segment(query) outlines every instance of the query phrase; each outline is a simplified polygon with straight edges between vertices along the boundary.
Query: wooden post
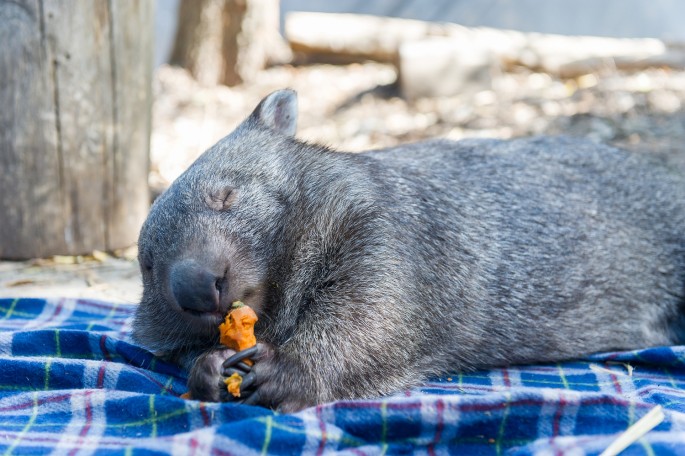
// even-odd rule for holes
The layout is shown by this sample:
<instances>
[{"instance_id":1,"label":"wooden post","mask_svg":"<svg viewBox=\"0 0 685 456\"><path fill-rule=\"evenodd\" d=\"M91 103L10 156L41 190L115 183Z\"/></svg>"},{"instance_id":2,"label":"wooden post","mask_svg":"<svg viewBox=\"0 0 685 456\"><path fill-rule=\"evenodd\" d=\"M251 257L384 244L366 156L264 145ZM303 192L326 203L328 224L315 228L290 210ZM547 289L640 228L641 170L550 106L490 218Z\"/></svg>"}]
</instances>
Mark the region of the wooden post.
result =
<instances>
[{"instance_id":1,"label":"wooden post","mask_svg":"<svg viewBox=\"0 0 685 456\"><path fill-rule=\"evenodd\" d=\"M291 57L290 50L279 33L279 0L180 0L178 29L170 63L188 69L195 79L205 85L223 84L233 86L254 80L258 72L270 64L289 61Z\"/></svg>"},{"instance_id":2,"label":"wooden post","mask_svg":"<svg viewBox=\"0 0 685 456\"><path fill-rule=\"evenodd\" d=\"M152 2L148 0L13 0L0 0L0 160L0 258L21 259L61 254L76 255L98 250L112 250L133 244L147 212L149 201L148 185L152 57Z\"/></svg>"}]
</instances>

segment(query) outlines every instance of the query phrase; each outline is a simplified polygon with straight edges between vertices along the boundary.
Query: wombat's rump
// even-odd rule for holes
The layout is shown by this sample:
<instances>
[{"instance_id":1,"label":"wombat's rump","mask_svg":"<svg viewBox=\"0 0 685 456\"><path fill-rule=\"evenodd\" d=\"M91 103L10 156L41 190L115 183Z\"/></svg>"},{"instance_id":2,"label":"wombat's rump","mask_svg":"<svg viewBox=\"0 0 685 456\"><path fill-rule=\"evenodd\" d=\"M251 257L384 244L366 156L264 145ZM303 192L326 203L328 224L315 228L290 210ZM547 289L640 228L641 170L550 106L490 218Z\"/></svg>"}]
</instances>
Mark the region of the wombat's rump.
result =
<instances>
[{"instance_id":1,"label":"wombat's rump","mask_svg":"<svg viewBox=\"0 0 685 456\"><path fill-rule=\"evenodd\" d=\"M154 204L139 240L144 292L133 327L137 341L185 365L190 371L189 386L194 398L232 401L221 380L238 365L221 366L234 352L219 346L217 327L233 301L242 300L257 312L255 363L250 372L247 402L290 410L336 399L379 396L412 386L429 376L467 369L565 359L603 350L634 348L681 342L685 269L685 181L682 175L643 156L567 137L512 140L431 141L359 154L337 152L295 140L296 98L292 91L279 91L264 99L244 123L200 157Z\"/></svg>"}]
</instances>

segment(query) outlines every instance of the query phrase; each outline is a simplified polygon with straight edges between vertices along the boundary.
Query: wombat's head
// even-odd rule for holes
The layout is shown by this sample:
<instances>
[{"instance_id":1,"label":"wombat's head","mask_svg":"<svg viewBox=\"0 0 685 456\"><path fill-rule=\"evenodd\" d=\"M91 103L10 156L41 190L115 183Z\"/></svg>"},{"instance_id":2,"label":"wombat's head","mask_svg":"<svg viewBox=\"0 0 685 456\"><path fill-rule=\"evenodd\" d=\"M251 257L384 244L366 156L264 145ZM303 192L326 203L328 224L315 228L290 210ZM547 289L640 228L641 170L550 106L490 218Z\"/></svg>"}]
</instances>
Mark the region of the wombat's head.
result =
<instances>
[{"instance_id":1,"label":"wombat's head","mask_svg":"<svg viewBox=\"0 0 685 456\"><path fill-rule=\"evenodd\" d=\"M269 271L279 253L286 215L297 184L293 172L297 167L293 162L304 145L294 140L297 116L297 101L295 91L283 90L270 94L236 130L207 151L156 200L141 231L139 241L139 259L142 272L144 291L133 325L133 337L151 350L161 352L208 345L216 341L219 324L233 301L241 300L259 312L263 305Z\"/></svg>"}]
</instances>

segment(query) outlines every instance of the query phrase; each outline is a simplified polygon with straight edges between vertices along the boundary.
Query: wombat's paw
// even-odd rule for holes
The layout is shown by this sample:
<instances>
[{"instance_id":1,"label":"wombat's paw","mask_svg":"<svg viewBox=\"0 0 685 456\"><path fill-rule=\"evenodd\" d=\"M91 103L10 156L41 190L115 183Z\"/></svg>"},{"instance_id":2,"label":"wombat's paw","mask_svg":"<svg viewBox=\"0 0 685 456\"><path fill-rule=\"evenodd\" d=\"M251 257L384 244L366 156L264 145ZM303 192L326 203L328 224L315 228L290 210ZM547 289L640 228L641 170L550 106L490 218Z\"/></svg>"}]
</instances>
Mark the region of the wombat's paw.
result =
<instances>
[{"instance_id":1,"label":"wombat's paw","mask_svg":"<svg viewBox=\"0 0 685 456\"><path fill-rule=\"evenodd\" d=\"M305 398L305 392L300 383L287 376L288 369L283 366L279 366L274 355L274 349L267 344L259 343L254 347L241 351L227 359L223 364L222 374L227 378L235 372L243 376L240 398L229 398L245 404L258 405L279 410L286 413L300 410L311 404ZM243 374L244 369L240 366L245 359L252 359L255 363L249 372Z\"/></svg>"},{"instance_id":2,"label":"wombat's paw","mask_svg":"<svg viewBox=\"0 0 685 456\"><path fill-rule=\"evenodd\" d=\"M228 400L222 394L227 391L221 374L222 368L222 363L236 351L225 348L220 348L204 353L198 357L191 369L188 381L188 391L193 399L199 400L216 402L224 400Z\"/></svg>"}]
</instances>

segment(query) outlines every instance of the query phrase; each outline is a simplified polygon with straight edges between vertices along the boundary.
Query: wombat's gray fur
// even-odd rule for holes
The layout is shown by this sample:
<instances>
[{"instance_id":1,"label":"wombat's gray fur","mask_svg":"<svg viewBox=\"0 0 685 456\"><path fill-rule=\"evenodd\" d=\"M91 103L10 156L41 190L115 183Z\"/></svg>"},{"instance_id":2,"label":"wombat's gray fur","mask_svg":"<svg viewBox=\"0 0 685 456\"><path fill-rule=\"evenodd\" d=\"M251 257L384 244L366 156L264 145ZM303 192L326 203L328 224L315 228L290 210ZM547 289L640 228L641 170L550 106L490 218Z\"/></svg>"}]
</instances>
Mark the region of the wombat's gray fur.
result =
<instances>
[{"instance_id":1,"label":"wombat's gray fur","mask_svg":"<svg viewBox=\"0 0 685 456\"><path fill-rule=\"evenodd\" d=\"M189 388L197 399L222 400L220 365L232 352L218 347L218 325L233 300L240 299L255 309L260 319L256 327L259 349L254 370L258 403L288 411L335 399L371 397L396 392L436 375L493 366L562 360L604 350L627 349L677 343L682 340L685 273L685 177L640 155L566 137L502 140L431 141L359 154L342 153L295 140L296 95L288 90L271 93L241 126L206 152L156 201L141 232L139 246L145 291L134 323L134 337L142 344L186 364L190 371Z\"/></svg>"}]
</instances>

